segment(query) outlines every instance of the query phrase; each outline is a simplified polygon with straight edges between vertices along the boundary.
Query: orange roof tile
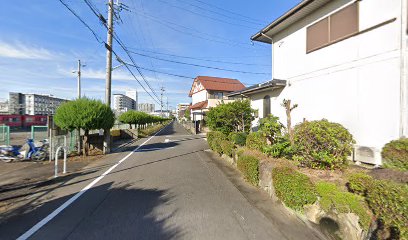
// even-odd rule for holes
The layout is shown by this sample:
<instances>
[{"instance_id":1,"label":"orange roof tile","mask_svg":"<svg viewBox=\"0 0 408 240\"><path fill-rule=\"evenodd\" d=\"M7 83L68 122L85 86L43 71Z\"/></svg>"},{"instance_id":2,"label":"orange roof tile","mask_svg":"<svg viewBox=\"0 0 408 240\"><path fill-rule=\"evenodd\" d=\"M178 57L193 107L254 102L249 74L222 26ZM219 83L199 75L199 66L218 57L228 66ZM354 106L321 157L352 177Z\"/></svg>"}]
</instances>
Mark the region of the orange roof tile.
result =
<instances>
[{"instance_id":1,"label":"orange roof tile","mask_svg":"<svg viewBox=\"0 0 408 240\"><path fill-rule=\"evenodd\" d=\"M240 81L236 79L223 78L215 77L203 76L199 76L195 78L195 79L189 95L190 97L193 93L192 94L193 87L195 82L199 81L206 90L229 92L239 91L245 88L245 87Z\"/></svg>"}]
</instances>

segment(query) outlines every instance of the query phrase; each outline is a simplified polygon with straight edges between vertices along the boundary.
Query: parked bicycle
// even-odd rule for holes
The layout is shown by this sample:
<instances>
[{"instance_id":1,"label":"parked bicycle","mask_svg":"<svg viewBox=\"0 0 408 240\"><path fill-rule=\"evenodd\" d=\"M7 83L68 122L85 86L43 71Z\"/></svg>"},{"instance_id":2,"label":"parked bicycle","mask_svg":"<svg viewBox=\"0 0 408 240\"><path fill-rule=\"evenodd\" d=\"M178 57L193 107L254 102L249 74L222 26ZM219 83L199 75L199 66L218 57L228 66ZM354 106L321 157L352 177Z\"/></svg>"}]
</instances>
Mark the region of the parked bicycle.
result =
<instances>
[{"instance_id":1,"label":"parked bicycle","mask_svg":"<svg viewBox=\"0 0 408 240\"><path fill-rule=\"evenodd\" d=\"M43 161L47 159L49 146L49 143L47 139L40 141L42 145L38 147L35 144L33 139L27 139L26 144L21 147L13 146L0 146L0 160L4 161L5 162L11 162L15 160L24 160L28 159L34 161ZM29 149L28 150L24 150L25 146L29 146L25 148Z\"/></svg>"}]
</instances>

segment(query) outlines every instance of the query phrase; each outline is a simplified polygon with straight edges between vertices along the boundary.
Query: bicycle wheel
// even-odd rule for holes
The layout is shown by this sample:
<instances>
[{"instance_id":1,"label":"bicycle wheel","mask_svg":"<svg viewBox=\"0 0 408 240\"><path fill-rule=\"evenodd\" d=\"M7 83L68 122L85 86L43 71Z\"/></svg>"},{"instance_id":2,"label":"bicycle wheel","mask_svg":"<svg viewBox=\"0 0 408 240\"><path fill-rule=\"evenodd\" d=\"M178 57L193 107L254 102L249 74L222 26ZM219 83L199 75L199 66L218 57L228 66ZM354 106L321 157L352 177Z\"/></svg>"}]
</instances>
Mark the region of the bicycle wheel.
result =
<instances>
[{"instance_id":1,"label":"bicycle wheel","mask_svg":"<svg viewBox=\"0 0 408 240\"><path fill-rule=\"evenodd\" d=\"M34 161L44 161L46 159L47 155L47 153L43 150L39 150L39 151L31 155L31 160Z\"/></svg>"}]
</instances>

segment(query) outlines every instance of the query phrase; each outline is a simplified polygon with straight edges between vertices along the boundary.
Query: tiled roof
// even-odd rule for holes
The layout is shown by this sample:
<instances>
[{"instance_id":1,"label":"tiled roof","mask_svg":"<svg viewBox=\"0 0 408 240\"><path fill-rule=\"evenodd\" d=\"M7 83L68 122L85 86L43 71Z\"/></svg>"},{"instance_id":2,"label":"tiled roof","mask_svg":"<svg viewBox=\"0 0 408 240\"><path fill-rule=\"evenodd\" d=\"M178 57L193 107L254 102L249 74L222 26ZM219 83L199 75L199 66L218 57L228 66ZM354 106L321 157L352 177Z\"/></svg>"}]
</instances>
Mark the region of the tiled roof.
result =
<instances>
[{"instance_id":1,"label":"tiled roof","mask_svg":"<svg viewBox=\"0 0 408 240\"><path fill-rule=\"evenodd\" d=\"M216 77L202 76L198 76L193 82L199 81L206 90L220 91L227 92L233 92L241 90L245 88L245 87L240 81L236 79L222 78ZM191 97L192 93L190 90L190 95ZM193 84L194 87L194 82Z\"/></svg>"},{"instance_id":2,"label":"tiled roof","mask_svg":"<svg viewBox=\"0 0 408 240\"><path fill-rule=\"evenodd\" d=\"M203 102L199 102L191 106L190 107L191 110L197 110L206 108L208 104L208 101L201 101Z\"/></svg>"}]
</instances>

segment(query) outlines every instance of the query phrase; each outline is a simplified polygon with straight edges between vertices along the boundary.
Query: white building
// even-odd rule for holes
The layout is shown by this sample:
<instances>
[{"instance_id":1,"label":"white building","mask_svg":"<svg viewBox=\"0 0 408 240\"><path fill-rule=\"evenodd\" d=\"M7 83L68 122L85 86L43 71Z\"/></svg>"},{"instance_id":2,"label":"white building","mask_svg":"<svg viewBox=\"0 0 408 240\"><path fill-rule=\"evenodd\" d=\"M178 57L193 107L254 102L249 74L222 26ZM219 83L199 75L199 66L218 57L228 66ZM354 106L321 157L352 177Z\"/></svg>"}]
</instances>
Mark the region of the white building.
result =
<instances>
[{"instance_id":1,"label":"white building","mask_svg":"<svg viewBox=\"0 0 408 240\"><path fill-rule=\"evenodd\" d=\"M190 106L190 104L188 103L180 103L177 105L176 114L177 118L180 120L184 118L185 112Z\"/></svg>"},{"instance_id":2,"label":"white building","mask_svg":"<svg viewBox=\"0 0 408 240\"><path fill-rule=\"evenodd\" d=\"M199 76L194 79L189 95L192 99L192 105L190 106L191 114L191 120L195 122L196 132L200 131L201 127L199 122L204 119L204 117L211 107L215 107L222 102L227 103L234 101L234 97L226 96L232 92L241 90L245 88L245 87L239 80L235 79L213 77L203 76Z\"/></svg>"},{"instance_id":3,"label":"white building","mask_svg":"<svg viewBox=\"0 0 408 240\"><path fill-rule=\"evenodd\" d=\"M138 105L138 110L142 112L149 113L153 113L155 110L155 104L147 103L141 103L139 104Z\"/></svg>"},{"instance_id":4,"label":"white building","mask_svg":"<svg viewBox=\"0 0 408 240\"><path fill-rule=\"evenodd\" d=\"M135 89L134 91L126 91L125 95L130 98L134 100L135 102L135 109L137 112L138 108L138 93Z\"/></svg>"},{"instance_id":5,"label":"white building","mask_svg":"<svg viewBox=\"0 0 408 240\"><path fill-rule=\"evenodd\" d=\"M252 98L252 107L259 110L259 117L263 117L267 111L279 116L282 122L286 122L285 110L280 106L285 98L299 105L292 113L292 118L295 123L301 122L304 118L308 120L326 119L340 123L350 130L357 142L354 156L355 160L377 164L381 164L380 152L383 145L391 140L407 136L408 130L407 108L408 102L407 65L407 0L303 0L302 2L253 36L251 40L272 44L272 60L273 80L253 91L247 90L240 92Z\"/></svg>"},{"instance_id":6,"label":"white building","mask_svg":"<svg viewBox=\"0 0 408 240\"><path fill-rule=\"evenodd\" d=\"M38 115L54 115L58 107L63 103L67 101L66 99L58 98L52 95L33 94L29 94L10 92L9 95L9 105L8 109L10 114L15 114Z\"/></svg>"},{"instance_id":7,"label":"white building","mask_svg":"<svg viewBox=\"0 0 408 240\"><path fill-rule=\"evenodd\" d=\"M114 104L114 109L118 112L126 112L130 110L136 110L136 104L135 100L123 94L113 94L114 99L113 106Z\"/></svg>"}]
</instances>

